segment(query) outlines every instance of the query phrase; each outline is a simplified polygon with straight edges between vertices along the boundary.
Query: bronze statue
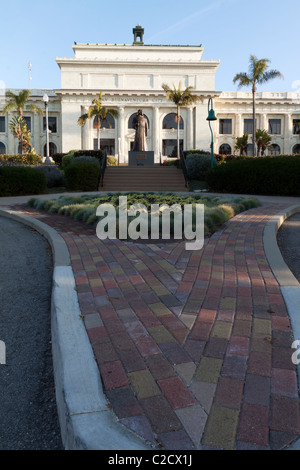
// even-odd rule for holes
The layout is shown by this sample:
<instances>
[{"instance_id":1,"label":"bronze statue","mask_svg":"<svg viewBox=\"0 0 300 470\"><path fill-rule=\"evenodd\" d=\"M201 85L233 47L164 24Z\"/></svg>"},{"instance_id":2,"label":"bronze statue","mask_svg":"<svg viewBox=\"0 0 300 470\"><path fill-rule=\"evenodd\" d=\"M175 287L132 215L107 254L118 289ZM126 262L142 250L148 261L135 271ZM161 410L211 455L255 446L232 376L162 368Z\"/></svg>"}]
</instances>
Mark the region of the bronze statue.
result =
<instances>
[{"instance_id":1,"label":"bronze statue","mask_svg":"<svg viewBox=\"0 0 300 470\"><path fill-rule=\"evenodd\" d=\"M133 119L133 128L136 130L134 143L133 147L133 151L147 151L147 146L146 139L148 132L148 123L147 118L143 115L143 110L139 109L136 116Z\"/></svg>"}]
</instances>

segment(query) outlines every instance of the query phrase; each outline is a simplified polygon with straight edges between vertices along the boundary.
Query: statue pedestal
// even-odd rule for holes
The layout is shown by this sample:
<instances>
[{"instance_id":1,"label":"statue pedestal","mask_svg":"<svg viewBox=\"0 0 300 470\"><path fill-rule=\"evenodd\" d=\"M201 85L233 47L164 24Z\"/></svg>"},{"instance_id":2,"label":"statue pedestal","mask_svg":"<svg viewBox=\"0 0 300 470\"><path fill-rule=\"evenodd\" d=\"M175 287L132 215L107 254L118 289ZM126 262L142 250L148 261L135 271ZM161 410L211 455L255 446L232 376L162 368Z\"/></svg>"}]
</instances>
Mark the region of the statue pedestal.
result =
<instances>
[{"instance_id":1,"label":"statue pedestal","mask_svg":"<svg viewBox=\"0 0 300 470\"><path fill-rule=\"evenodd\" d=\"M128 163L129 161L129 166L154 166L154 151L129 151L129 158Z\"/></svg>"}]
</instances>

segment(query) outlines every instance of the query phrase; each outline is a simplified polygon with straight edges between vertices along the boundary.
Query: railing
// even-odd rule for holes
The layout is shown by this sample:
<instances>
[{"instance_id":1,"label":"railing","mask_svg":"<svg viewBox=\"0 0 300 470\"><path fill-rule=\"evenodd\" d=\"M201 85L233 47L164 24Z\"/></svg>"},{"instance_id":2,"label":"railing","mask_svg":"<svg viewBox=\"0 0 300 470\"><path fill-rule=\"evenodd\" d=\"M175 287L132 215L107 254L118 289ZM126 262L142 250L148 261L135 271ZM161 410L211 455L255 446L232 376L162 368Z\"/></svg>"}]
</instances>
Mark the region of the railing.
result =
<instances>
[{"instance_id":1,"label":"railing","mask_svg":"<svg viewBox=\"0 0 300 470\"><path fill-rule=\"evenodd\" d=\"M100 187L103 187L104 182L104 178L105 172L107 165L107 149L105 149L101 167L100 182Z\"/></svg>"},{"instance_id":2,"label":"railing","mask_svg":"<svg viewBox=\"0 0 300 470\"><path fill-rule=\"evenodd\" d=\"M186 162L182 149L180 149L180 158L181 166L185 180L185 186L187 189L188 185L188 176Z\"/></svg>"}]
</instances>

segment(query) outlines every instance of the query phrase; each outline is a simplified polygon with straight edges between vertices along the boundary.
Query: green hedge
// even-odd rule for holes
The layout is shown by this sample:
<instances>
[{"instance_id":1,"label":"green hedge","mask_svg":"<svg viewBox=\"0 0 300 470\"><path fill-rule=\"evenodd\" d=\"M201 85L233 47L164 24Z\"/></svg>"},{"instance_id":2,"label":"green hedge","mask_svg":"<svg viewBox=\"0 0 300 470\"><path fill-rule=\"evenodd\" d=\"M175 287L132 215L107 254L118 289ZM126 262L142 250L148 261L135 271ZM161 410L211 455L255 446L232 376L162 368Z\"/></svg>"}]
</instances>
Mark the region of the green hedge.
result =
<instances>
[{"instance_id":1,"label":"green hedge","mask_svg":"<svg viewBox=\"0 0 300 470\"><path fill-rule=\"evenodd\" d=\"M300 196L300 158L297 156L282 156L278 157L255 157L226 162L226 164L219 165L217 168L209 170L206 179L209 189L213 191L233 193L267 195L292 196Z\"/></svg>"},{"instance_id":2,"label":"green hedge","mask_svg":"<svg viewBox=\"0 0 300 470\"><path fill-rule=\"evenodd\" d=\"M251 156L253 155L223 155L215 154L215 158L217 159L218 163L222 163L232 161L250 159L255 157ZM279 155L271 155L267 157L273 158L284 157L299 157L300 155L296 154L290 155L283 154ZM266 158L267 156L262 156L264 157L259 157L261 158ZM258 158L258 157L256 157L254 158Z\"/></svg>"},{"instance_id":3,"label":"green hedge","mask_svg":"<svg viewBox=\"0 0 300 470\"><path fill-rule=\"evenodd\" d=\"M62 166L62 160L65 154L66 156L66 153L65 153L55 153L57 154L53 154L51 158L52 158L57 166L61 168Z\"/></svg>"},{"instance_id":4,"label":"green hedge","mask_svg":"<svg viewBox=\"0 0 300 470\"><path fill-rule=\"evenodd\" d=\"M95 191L98 189L100 176L100 167L98 163L89 163L78 161L77 163L75 158L64 170L66 186L67 190L80 191Z\"/></svg>"},{"instance_id":5,"label":"green hedge","mask_svg":"<svg viewBox=\"0 0 300 470\"><path fill-rule=\"evenodd\" d=\"M211 156L206 154L194 153L194 152L186 155L186 166L187 170L188 178L191 179L205 180L205 177L208 171L211 167ZM215 158L212 165L217 166L217 162Z\"/></svg>"},{"instance_id":6,"label":"green hedge","mask_svg":"<svg viewBox=\"0 0 300 470\"><path fill-rule=\"evenodd\" d=\"M46 176L40 171L36 169L28 167L8 166L0 166L0 197L9 196L40 194L45 193L47 188L47 183Z\"/></svg>"},{"instance_id":7,"label":"green hedge","mask_svg":"<svg viewBox=\"0 0 300 470\"><path fill-rule=\"evenodd\" d=\"M88 156L97 158L101 163L104 155L104 152L101 150L78 150L73 153L74 158L82 156Z\"/></svg>"}]
</instances>

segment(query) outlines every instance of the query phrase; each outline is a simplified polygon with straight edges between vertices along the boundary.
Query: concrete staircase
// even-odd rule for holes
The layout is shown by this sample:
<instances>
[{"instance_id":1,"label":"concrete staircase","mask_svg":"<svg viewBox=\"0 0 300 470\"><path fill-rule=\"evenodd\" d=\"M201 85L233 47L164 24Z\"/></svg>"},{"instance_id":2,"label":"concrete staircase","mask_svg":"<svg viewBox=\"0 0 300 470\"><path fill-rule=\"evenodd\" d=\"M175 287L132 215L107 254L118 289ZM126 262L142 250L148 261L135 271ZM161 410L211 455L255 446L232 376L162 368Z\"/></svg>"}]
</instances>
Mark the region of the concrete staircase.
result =
<instances>
[{"instance_id":1,"label":"concrete staircase","mask_svg":"<svg viewBox=\"0 0 300 470\"><path fill-rule=\"evenodd\" d=\"M99 187L99 190L106 191L140 191L144 192L149 191L179 191L183 192L189 190L185 186L185 180L182 170L171 166L137 167L125 166L106 167L104 178L104 182L103 187Z\"/></svg>"}]
</instances>

